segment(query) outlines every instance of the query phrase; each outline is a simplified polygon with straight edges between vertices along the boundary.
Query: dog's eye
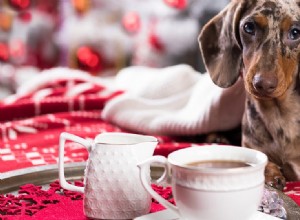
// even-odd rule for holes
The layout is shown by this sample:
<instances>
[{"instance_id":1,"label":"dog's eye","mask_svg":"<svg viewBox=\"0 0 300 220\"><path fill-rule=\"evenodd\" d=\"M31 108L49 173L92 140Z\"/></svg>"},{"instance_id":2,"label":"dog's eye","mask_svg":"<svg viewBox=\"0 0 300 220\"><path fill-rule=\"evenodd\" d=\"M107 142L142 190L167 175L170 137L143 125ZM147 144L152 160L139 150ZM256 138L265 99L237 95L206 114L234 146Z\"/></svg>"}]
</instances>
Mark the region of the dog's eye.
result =
<instances>
[{"instance_id":1,"label":"dog's eye","mask_svg":"<svg viewBox=\"0 0 300 220\"><path fill-rule=\"evenodd\" d=\"M300 30L297 28L292 28L289 33L289 38L292 40L298 40L300 37Z\"/></svg>"},{"instance_id":2,"label":"dog's eye","mask_svg":"<svg viewBox=\"0 0 300 220\"><path fill-rule=\"evenodd\" d=\"M246 33L251 35L255 35L256 27L255 28L255 23L253 22L246 22L243 27L243 28L245 32Z\"/></svg>"}]
</instances>

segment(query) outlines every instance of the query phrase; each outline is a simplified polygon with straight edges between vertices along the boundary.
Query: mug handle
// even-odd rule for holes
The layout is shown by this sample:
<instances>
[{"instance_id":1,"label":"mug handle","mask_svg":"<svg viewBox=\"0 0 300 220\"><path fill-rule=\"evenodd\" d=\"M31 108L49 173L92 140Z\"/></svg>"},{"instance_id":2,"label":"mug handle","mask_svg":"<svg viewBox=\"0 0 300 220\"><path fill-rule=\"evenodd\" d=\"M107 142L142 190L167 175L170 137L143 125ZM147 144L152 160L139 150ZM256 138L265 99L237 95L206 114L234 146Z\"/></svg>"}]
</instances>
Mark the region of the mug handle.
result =
<instances>
[{"instance_id":1,"label":"mug handle","mask_svg":"<svg viewBox=\"0 0 300 220\"><path fill-rule=\"evenodd\" d=\"M89 150L90 150L92 146L91 142L88 141L82 138L72 134L66 132L62 132L64 133L61 133L59 141L59 179L61 187L68 190L84 193L84 187L79 187L68 183L65 178L64 171L64 148L66 140L69 140L80 144L84 146Z\"/></svg>"},{"instance_id":2,"label":"mug handle","mask_svg":"<svg viewBox=\"0 0 300 220\"><path fill-rule=\"evenodd\" d=\"M138 166L140 170L140 179L142 183L142 184L148 193L161 204L166 207L177 213L179 216L179 211L177 207L162 197L156 192L152 189L151 185L150 185L146 175L149 170L149 166L153 163L158 163L163 165L164 167L164 171L163 175L156 181L159 183L166 179L170 177L168 166L167 158L166 158L162 156L154 156L150 158L139 164L138 165Z\"/></svg>"}]
</instances>

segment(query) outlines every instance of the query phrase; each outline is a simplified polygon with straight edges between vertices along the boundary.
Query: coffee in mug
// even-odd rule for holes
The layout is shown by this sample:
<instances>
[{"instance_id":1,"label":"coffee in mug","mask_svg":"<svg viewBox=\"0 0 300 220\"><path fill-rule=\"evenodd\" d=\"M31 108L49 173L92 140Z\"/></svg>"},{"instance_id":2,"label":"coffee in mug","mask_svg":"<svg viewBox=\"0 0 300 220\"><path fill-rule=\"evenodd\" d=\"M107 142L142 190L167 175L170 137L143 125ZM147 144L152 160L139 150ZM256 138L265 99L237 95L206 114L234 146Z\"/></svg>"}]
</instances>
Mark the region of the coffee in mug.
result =
<instances>
[{"instance_id":1,"label":"coffee in mug","mask_svg":"<svg viewBox=\"0 0 300 220\"><path fill-rule=\"evenodd\" d=\"M252 165L248 163L243 161L229 160L213 160L203 161L199 160L201 161L191 162L193 163L188 163L187 166L189 166L201 168L216 168L223 169L236 168L247 167Z\"/></svg>"}]
</instances>

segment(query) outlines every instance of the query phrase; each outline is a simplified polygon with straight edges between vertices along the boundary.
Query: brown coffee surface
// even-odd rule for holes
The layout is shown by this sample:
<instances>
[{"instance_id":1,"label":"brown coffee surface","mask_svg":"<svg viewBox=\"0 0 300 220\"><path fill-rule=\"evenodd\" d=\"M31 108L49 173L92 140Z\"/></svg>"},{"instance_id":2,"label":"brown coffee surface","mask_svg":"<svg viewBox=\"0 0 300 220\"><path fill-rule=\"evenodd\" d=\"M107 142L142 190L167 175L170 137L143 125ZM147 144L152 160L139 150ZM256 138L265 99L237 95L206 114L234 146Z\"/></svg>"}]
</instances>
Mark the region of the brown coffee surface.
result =
<instances>
[{"instance_id":1,"label":"brown coffee surface","mask_svg":"<svg viewBox=\"0 0 300 220\"><path fill-rule=\"evenodd\" d=\"M221 169L236 168L247 167L251 166L250 164L242 161L223 160L222 160L210 160L206 161L198 161L186 164L186 165L194 167L205 168L217 168Z\"/></svg>"}]
</instances>

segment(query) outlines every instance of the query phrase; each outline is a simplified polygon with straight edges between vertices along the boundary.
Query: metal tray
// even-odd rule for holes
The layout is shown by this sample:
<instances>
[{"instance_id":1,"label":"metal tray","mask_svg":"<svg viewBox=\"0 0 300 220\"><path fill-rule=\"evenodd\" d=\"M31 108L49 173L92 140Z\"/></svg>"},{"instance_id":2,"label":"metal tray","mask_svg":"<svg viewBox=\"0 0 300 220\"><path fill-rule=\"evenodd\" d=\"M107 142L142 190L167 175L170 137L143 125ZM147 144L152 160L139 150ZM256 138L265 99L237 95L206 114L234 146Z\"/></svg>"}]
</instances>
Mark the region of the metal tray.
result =
<instances>
[{"instance_id":1,"label":"metal tray","mask_svg":"<svg viewBox=\"0 0 300 220\"><path fill-rule=\"evenodd\" d=\"M37 185L46 185L58 179L59 178L58 173L58 164L49 165L33 167L16 170L7 172L0 174L0 194L4 194L13 192L18 190L20 186L24 185L29 183ZM70 181L78 180L83 179L84 174L84 170L86 166L86 162L80 162L76 163L65 163L65 178ZM163 172L163 168L158 166L152 166L151 169L151 177L155 179L159 178Z\"/></svg>"},{"instance_id":2,"label":"metal tray","mask_svg":"<svg viewBox=\"0 0 300 220\"><path fill-rule=\"evenodd\" d=\"M21 186L29 183L37 185L46 185L58 179L58 168L57 164L53 165L40 166L28 168L7 172L1 174L0 185L0 194L12 193L17 191L19 188ZM80 162L78 163L70 163L65 164L65 176L67 180L71 181L83 179L84 174L84 170L86 166L86 162ZM277 190L278 195L284 202L284 206L287 211L288 215L288 220L300 220L300 207L289 197L283 193ZM163 172L163 168L158 166L151 166L151 178L155 179L159 178ZM273 191L274 189L269 188Z\"/></svg>"}]
</instances>

